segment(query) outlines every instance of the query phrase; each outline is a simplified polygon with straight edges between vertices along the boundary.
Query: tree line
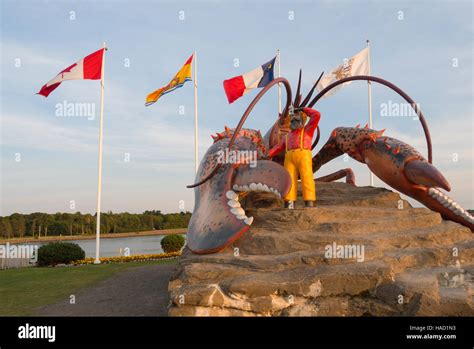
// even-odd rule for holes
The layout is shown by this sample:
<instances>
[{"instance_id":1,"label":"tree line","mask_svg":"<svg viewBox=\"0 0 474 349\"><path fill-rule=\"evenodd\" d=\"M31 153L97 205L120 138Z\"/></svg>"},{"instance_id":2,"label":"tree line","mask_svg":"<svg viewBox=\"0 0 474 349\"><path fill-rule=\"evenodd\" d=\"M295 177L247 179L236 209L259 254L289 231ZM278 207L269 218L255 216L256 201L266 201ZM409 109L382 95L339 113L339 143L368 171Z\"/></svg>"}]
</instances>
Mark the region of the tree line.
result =
<instances>
[{"instance_id":1,"label":"tree line","mask_svg":"<svg viewBox=\"0 0 474 349\"><path fill-rule=\"evenodd\" d=\"M68 235L88 235L95 234L96 226L96 215L77 213L57 213L53 214L41 213L22 214L16 213L9 216L0 217L0 237L6 238L21 237L34 237ZM165 229L183 228L187 227L191 216L190 212L171 213L165 214L158 210L146 211L140 214L126 213L101 213L101 233L115 233L145 231Z\"/></svg>"}]
</instances>

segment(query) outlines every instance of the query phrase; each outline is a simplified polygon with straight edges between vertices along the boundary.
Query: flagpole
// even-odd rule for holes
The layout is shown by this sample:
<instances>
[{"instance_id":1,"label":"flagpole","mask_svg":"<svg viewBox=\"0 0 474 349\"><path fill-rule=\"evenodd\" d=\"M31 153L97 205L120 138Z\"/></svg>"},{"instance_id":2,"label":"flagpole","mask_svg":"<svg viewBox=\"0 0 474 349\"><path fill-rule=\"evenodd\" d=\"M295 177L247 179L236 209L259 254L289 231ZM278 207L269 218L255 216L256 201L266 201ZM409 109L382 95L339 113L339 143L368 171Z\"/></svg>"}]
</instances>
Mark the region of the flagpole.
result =
<instances>
[{"instance_id":1,"label":"flagpole","mask_svg":"<svg viewBox=\"0 0 474 349\"><path fill-rule=\"evenodd\" d=\"M373 129L372 128L372 101L371 86L371 82L367 80L368 86L368 101L369 121L369 128ZM370 77L371 73L370 50L370 41L366 39L368 51L368 74ZM369 169L370 180L369 182L370 186L374 186L374 178L373 174Z\"/></svg>"},{"instance_id":2,"label":"flagpole","mask_svg":"<svg viewBox=\"0 0 474 349\"><path fill-rule=\"evenodd\" d=\"M103 133L103 122L104 100L104 81L105 59L105 52L107 49L104 41L103 46L104 50L102 58L101 81L101 87L100 110L99 139L98 169L98 176L97 199L97 206L96 229L96 248L95 259L94 264L100 264L100 258L99 260L100 250L100 221L101 201L102 179L102 155Z\"/></svg>"},{"instance_id":3,"label":"flagpole","mask_svg":"<svg viewBox=\"0 0 474 349\"><path fill-rule=\"evenodd\" d=\"M282 111L281 104L281 85L279 82L278 87L278 111L279 115ZM281 72L280 57L280 49L277 49L278 68L278 78L282 77L281 76Z\"/></svg>"},{"instance_id":4,"label":"flagpole","mask_svg":"<svg viewBox=\"0 0 474 349\"><path fill-rule=\"evenodd\" d=\"M194 75L193 79L194 87L194 129L195 157L195 172L197 175L198 169L198 115L198 105L197 90L198 86L197 77L197 52L195 51L193 55L194 55Z\"/></svg>"}]
</instances>

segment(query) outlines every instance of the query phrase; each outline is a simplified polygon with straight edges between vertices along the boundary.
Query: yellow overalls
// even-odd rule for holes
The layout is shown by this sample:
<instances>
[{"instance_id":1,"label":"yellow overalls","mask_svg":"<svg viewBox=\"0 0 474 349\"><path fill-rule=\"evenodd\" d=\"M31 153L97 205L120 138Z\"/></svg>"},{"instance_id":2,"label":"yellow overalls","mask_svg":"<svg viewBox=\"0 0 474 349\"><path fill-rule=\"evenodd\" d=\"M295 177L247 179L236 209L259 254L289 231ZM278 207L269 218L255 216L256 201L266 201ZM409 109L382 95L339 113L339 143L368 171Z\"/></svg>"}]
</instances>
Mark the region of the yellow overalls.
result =
<instances>
[{"instance_id":1,"label":"yellow overalls","mask_svg":"<svg viewBox=\"0 0 474 349\"><path fill-rule=\"evenodd\" d=\"M284 163L284 167L289 173L292 179L292 186L285 198L286 201L296 201L297 197L297 193L298 173L301 179L303 198L304 201L316 201L315 183L313 178L312 165L312 150L304 149L303 144L304 128L303 126L300 136L300 149L288 150L288 133L286 136L286 151Z\"/></svg>"}]
</instances>

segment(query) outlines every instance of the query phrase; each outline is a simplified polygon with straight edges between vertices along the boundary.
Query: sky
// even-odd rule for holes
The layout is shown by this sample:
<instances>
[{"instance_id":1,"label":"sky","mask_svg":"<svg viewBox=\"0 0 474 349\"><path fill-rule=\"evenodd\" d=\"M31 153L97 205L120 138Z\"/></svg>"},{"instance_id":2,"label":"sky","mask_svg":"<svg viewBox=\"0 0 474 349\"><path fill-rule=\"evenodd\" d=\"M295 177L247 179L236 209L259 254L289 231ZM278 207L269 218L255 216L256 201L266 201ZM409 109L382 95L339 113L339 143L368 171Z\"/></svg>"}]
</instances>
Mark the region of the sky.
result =
<instances>
[{"instance_id":1,"label":"sky","mask_svg":"<svg viewBox=\"0 0 474 349\"><path fill-rule=\"evenodd\" d=\"M235 127L245 109L258 92L253 90L229 106L222 85L223 80L245 73L268 61L281 49L281 75L289 80L295 91L299 68L303 70L302 90L305 95L322 70L327 72L364 48L368 38L371 43L371 73L397 84L419 104L429 124L433 143L433 163L452 184L450 196L466 208L474 208L473 185L473 13L472 1L189 1L23 1L1 0L0 5L1 54L0 118L1 170L0 215L37 212L95 212L96 206L100 88L99 81L66 81L47 98L35 94L43 85L63 69L106 44L104 133L102 211L141 212L154 209L165 212L192 211L195 192L185 186L194 183L194 152L193 83L164 96L152 106L144 107L146 95L169 82L193 51L198 55L199 154L203 155L212 142L210 135L224 129L224 125ZM365 124L368 118L367 87L366 82L355 82L315 105L322 115L320 124L322 135L317 152L335 127ZM426 146L420 123L408 115L381 115L384 107L405 102L396 94L382 85L372 85L373 127L414 146L426 156ZM267 132L277 117L277 89L267 94L253 111L245 126ZM322 176L342 168L353 167L358 185L367 185L370 179L366 165L339 157L321 168L316 176ZM68 103L93 105L94 115L56 115L59 107ZM387 186L376 178L374 186Z\"/></svg>"}]
</instances>

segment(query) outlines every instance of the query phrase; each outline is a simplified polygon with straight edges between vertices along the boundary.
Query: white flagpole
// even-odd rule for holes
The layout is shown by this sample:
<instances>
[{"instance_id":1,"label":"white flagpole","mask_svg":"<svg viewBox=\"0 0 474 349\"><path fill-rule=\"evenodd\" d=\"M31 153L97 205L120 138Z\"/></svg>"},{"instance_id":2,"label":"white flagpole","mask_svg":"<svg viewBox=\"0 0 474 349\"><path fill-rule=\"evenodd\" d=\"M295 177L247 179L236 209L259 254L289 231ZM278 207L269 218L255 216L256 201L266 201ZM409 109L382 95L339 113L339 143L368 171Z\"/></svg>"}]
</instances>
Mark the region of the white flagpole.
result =
<instances>
[{"instance_id":1,"label":"white flagpole","mask_svg":"<svg viewBox=\"0 0 474 349\"><path fill-rule=\"evenodd\" d=\"M371 87L371 83L372 82L368 81L368 101L369 121L369 128L373 129L372 128L372 102ZM371 41L367 40L368 56L368 74L370 77L371 73L370 50L370 42ZM370 186L374 186L374 179L373 174L369 169L370 175Z\"/></svg>"},{"instance_id":2,"label":"white flagpole","mask_svg":"<svg viewBox=\"0 0 474 349\"><path fill-rule=\"evenodd\" d=\"M104 81L105 59L105 51L107 50L105 42L103 44L104 51L102 60L101 79L101 88L100 111L99 141L98 169L98 176L97 199L97 206L96 229L96 243L95 264L100 264L100 258L99 260L100 250L100 222L101 200L102 178L102 160L103 126L104 97Z\"/></svg>"},{"instance_id":3,"label":"white flagpole","mask_svg":"<svg viewBox=\"0 0 474 349\"><path fill-rule=\"evenodd\" d=\"M281 85L279 82L278 87L278 111L279 115L282 111L281 104ZM278 78L282 77L281 76L281 72L280 57L280 51L278 48L277 52L278 68Z\"/></svg>"},{"instance_id":4,"label":"white flagpole","mask_svg":"<svg viewBox=\"0 0 474 349\"><path fill-rule=\"evenodd\" d=\"M193 55L194 55L194 75L193 79L194 89L194 129L195 151L195 173L199 172L198 171L199 164L198 163L198 105L197 90L198 86L197 77L197 52L195 51Z\"/></svg>"}]
</instances>

